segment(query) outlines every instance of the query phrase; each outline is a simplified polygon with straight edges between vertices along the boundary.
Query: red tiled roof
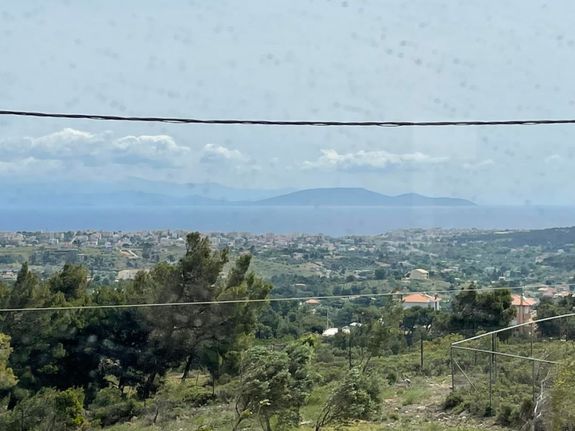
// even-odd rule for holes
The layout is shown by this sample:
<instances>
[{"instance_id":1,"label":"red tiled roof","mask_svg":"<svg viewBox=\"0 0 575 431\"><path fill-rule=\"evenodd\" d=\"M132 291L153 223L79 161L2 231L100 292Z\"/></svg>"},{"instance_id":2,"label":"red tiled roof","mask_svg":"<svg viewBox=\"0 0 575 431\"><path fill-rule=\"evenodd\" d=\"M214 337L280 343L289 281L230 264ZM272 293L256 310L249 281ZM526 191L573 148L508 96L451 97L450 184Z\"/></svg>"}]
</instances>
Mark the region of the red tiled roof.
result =
<instances>
[{"instance_id":1,"label":"red tiled roof","mask_svg":"<svg viewBox=\"0 0 575 431\"><path fill-rule=\"evenodd\" d=\"M532 298L528 298L524 296L523 297L523 303L520 295L514 294L512 296L512 305L515 306L519 306L523 305L525 307L530 307L536 304L536 300Z\"/></svg>"},{"instance_id":2,"label":"red tiled roof","mask_svg":"<svg viewBox=\"0 0 575 431\"><path fill-rule=\"evenodd\" d=\"M429 295L420 293L413 293L403 297L403 302L410 303L431 303L436 301L437 300L433 297Z\"/></svg>"}]
</instances>

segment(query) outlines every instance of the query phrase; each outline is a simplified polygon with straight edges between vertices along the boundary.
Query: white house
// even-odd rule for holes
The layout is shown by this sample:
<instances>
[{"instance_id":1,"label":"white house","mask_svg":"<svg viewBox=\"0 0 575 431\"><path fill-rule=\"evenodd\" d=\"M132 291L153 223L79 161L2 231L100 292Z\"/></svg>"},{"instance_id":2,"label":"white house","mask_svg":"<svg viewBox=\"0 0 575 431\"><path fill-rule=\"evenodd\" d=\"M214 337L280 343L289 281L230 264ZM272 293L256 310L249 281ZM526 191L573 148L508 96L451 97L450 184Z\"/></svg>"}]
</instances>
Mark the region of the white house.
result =
<instances>
[{"instance_id":1,"label":"white house","mask_svg":"<svg viewBox=\"0 0 575 431\"><path fill-rule=\"evenodd\" d=\"M117 275L116 279L117 281L134 280L139 272L141 271L145 272L149 272L149 270L147 269L127 269L123 270L120 270Z\"/></svg>"},{"instance_id":2,"label":"white house","mask_svg":"<svg viewBox=\"0 0 575 431\"><path fill-rule=\"evenodd\" d=\"M339 328L329 328L323 331L322 336L327 337L335 336L339 331Z\"/></svg>"},{"instance_id":3,"label":"white house","mask_svg":"<svg viewBox=\"0 0 575 431\"><path fill-rule=\"evenodd\" d=\"M429 278L429 272L423 269L418 268L411 271L405 276L411 280L428 280Z\"/></svg>"}]
</instances>

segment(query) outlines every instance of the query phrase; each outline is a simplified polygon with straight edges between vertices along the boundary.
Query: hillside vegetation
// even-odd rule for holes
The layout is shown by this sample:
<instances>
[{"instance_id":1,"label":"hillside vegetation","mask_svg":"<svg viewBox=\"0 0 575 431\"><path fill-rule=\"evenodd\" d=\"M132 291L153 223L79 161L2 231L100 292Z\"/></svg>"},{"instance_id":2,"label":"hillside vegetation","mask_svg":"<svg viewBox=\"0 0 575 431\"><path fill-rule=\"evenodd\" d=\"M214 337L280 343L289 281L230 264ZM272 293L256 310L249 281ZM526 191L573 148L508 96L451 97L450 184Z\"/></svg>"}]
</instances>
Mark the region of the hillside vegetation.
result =
<instances>
[{"instance_id":1,"label":"hillside vegetation","mask_svg":"<svg viewBox=\"0 0 575 431\"><path fill-rule=\"evenodd\" d=\"M538 377L537 384L547 381L546 402L533 403L531 366L520 359L498 360L492 384L495 401L490 402L487 393L488 355L457 351L456 391L451 390L450 345L461 338L509 325L514 316L509 289L478 291L473 283L454 293L451 303L443 310L417 307L407 308L394 296L354 297L310 302L269 300L274 287L252 271L251 255L242 253L232 260L227 249L214 250L207 238L193 232L187 236L185 256L173 263L159 263L147 272L140 272L135 279L110 284L90 281L88 271L80 265L66 264L55 275L42 279L23 264L14 283L0 286L0 307L13 309L0 319L0 429L9 431L106 429L113 430L276 430L297 429L318 431L337 429L458 430L516 428L528 424L538 410L556 412L571 380L570 367L556 375L550 370ZM569 356L575 326L541 325L538 336L545 337L533 345L534 354L562 359ZM523 333L497 336L497 349L523 355L530 345ZM547 315L560 314L574 307L571 298L547 302L542 309ZM127 304L188 304L126 308ZM321 336L327 325L339 328L330 336ZM572 424L569 416L561 416L562 423ZM463 369L471 382L462 380ZM486 348L480 338L476 347Z\"/></svg>"}]
</instances>

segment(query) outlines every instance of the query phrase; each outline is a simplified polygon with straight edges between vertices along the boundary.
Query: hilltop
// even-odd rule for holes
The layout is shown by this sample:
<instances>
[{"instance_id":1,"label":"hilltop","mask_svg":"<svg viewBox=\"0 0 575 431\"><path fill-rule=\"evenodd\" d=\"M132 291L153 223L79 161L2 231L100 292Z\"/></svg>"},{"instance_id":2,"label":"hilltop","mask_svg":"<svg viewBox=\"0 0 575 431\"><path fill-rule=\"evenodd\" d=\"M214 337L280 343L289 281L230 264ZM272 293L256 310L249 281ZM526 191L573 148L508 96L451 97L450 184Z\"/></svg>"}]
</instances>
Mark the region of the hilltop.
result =
<instances>
[{"instance_id":1,"label":"hilltop","mask_svg":"<svg viewBox=\"0 0 575 431\"><path fill-rule=\"evenodd\" d=\"M295 191L291 189L249 189L229 187L215 183L195 184L191 183L183 184L133 179L115 184L103 182L53 183L12 183L0 191L0 207L83 207L178 206L287 206L384 206L399 207L422 206L475 206L473 202L463 199L447 197L429 197L414 193L410 193L392 196L382 194L362 188L337 187L333 188L314 188Z\"/></svg>"},{"instance_id":2,"label":"hilltop","mask_svg":"<svg viewBox=\"0 0 575 431\"><path fill-rule=\"evenodd\" d=\"M475 203L464 199L445 197L429 197L413 193L404 194L396 196L385 195L362 188L318 188L298 191L258 201L257 203L261 205L279 206L283 205L304 206L394 206L398 207L413 206L475 206Z\"/></svg>"}]
</instances>

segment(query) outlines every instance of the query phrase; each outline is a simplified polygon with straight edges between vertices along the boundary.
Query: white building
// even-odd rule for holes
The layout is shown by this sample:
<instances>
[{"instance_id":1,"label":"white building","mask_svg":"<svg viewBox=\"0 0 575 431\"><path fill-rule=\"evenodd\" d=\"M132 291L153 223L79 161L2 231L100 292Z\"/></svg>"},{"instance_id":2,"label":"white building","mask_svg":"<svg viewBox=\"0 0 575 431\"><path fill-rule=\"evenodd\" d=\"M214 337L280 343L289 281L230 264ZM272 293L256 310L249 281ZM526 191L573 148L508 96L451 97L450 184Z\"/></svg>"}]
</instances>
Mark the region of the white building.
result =
<instances>
[{"instance_id":1,"label":"white building","mask_svg":"<svg viewBox=\"0 0 575 431\"><path fill-rule=\"evenodd\" d=\"M120 270L117 275L116 280L119 281L131 280L135 279L137 274L141 271L147 272L150 270L144 269L127 269L123 270Z\"/></svg>"},{"instance_id":2,"label":"white building","mask_svg":"<svg viewBox=\"0 0 575 431\"><path fill-rule=\"evenodd\" d=\"M415 269L411 271L405 276L411 280L428 280L429 278L429 272L423 269Z\"/></svg>"},{"instance_id":3,"label":"white building","mask_svg":"<svg viewBox=\"0 0 575 431\"><path fill-rule=\"evenodd\" d=\"M339 328L329 328L323 331L322 336L327 337L335 336L339 331Z\"/></svg>"}]
</instances>

